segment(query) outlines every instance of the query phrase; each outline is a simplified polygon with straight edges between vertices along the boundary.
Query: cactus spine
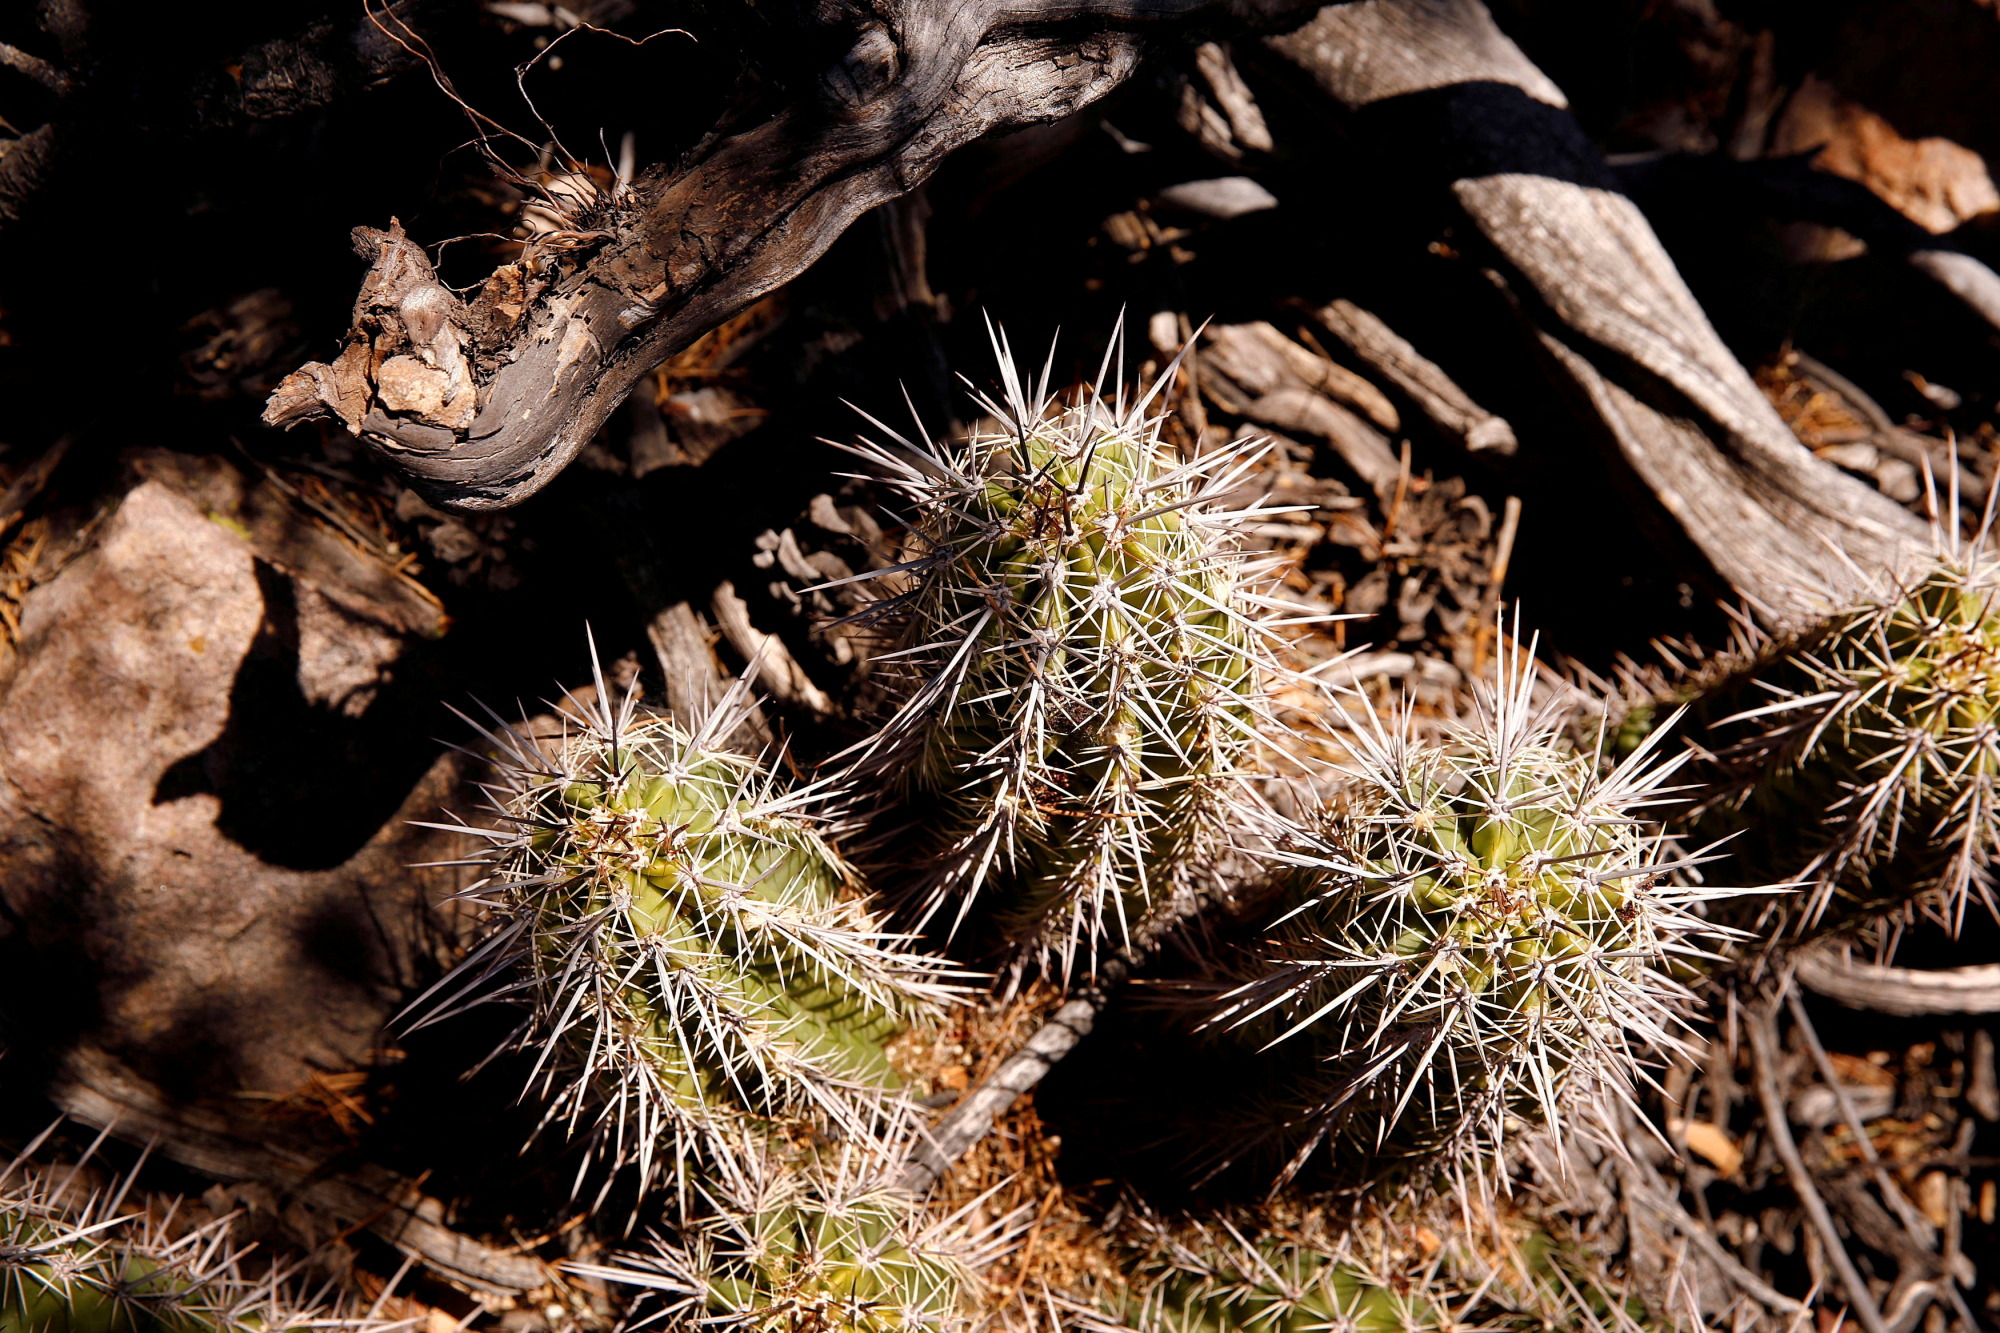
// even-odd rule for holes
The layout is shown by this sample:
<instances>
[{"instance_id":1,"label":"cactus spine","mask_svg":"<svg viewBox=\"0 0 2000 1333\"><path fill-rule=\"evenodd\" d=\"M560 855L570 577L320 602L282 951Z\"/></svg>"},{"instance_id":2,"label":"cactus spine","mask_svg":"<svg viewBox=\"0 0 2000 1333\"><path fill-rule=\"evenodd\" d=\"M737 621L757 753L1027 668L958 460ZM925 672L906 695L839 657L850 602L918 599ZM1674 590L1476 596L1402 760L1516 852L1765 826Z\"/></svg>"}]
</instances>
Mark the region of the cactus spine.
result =
<instances>
[{"instance_id":1,"label":"cactus spine","mask_svg":"<svg viewBox=\"0 0 2000 1333\"><path fill-rule=\"evenodd\" d=\"M1359 1333L1433 1333L1451 1326L1447 1313L1405 1276L1374 1272L1343 1253L1331 1253L1270 1230L1251 1240L1232 1218L1222 1217L1213 1225L1197 1222L1174 1229L1150 1221L1143 1229L1145 1242L1128 1271L1128 1289L1120 1315L1124 1324L1138 1333L1316 1333L1334 1328Z\"/></svg>"},{"instance_id":2,"label":"cactus spine","mask_svg":"<svg viewBox=\"0 0 2000 1333\"><path fill-rule=\"evenodd\" d=\"M1709 727L1714 792L1691 823L1698 839L1740 834L1731 847L1744 874L1803 885L1797 900L1775 900L1766 913L1785 915L1784 933L1803 934L1905 899L1920 899L1955 931L1975 894L1998 916L1991 878L2000 793L2000 562L1987 547L1984 529L1974 542L1958 542L1955 525L1937 530L1938 556L1924 572L1790 640L1756 642L1737 657L1741 665L1709 690L1739 710Z\"/></svg>"},{"instance_id":3,"label":"cactus spine","mask_svg":"<svg viewBox=\"0 0 2000 1333\"><path fill-rule=\"evenodd\" d=\"M1413 741L1409 716L1356 729L1354 785L1346 806L1326 815L1293 884L1292 905L1242 983L1225 997L1210 1026L1238 1030L1269 1048L1271 1066L1292 1084L1275 1102L1265 1137L1288 1152L1287 1178L1327 1143L1336 1168L1367 1183L1394 1175L1484 1174L1510 1115L1546 1125L1560 1148L1564 1094L1571 1085L1623 1088L1635 1061L1633 1042L1669 1049L1684 990L1662 970L1675 954L1700 954L1685 938L1704 926L1685 909L1694 893L1669 886L1667 844L1641 822L1682 760L1655 761L1659 731L1607 773L1597 756L1561 747L1561 705L1533 706L1533 648L1502 651L1498 689L1479 698L1478 716L1439 745Z\"/></svg>"},{"instance_id":4,"label":"cactus spine","mask_svg":"<svg viewBox=\"0 0 2000 1333\"><path fill-rule=\"evenodd\" d=\"M514 731L484 732L500 754L499 827L488 831L490 878L474 891L495 915L495 929L455 978L463 993L510 965L521 969L546 1079L565 1079L548 1116L591 1126L614 1161L635 1161L649 1186L670 1149L675 1183L684 1190L691 1152L712 1163L735 1153L746 1131L829 1130L864 1141L875 1131L891 1076L881 1042L953 996L952 974L942 960L907 952L868 912L853 873L815 826L812 790L782 794L761 764L718 746L735 722L731 707L719 708L696 735L664 716L638 716L632 694L614 708L600 678L597 701L566 720L560 751L552 760Z\"/></svg>"},{"instance_id":5,"label":"cactus spine","mask_svg":"<svg viewBox=\"0 0 2000 1333\"><path fill-rule=\"evenodd\" d=\"M831 1161L783 1162L747 1155L703 1190L710 1214L679 1243L655 1235L647 1251L620 1255L610 1266L570 1266L575 1273L646 1289L654 1319L762 1333L900 1333L964 1329L976 1270L993 1257L1013 1218L976 1232L966 1226L966 1213L927 1219L921 1204L906 1192L883 1182L878 1166L845 1154Z\"/></svg>"},{"instance_id":6,"label":"cactus spine","mask_svg":"<svg viewBox=\"0 0 2000 1333\"><path fill-rule=\"evenodd\" d=\"M365 1328L374 1321L346 1317L322 1301L300 1300L277 1273L253 1278L240 1266L244 1251L229 1240L230 1217L174 1232L169 1229L173 1209L163 1223L140 1205L124 1212L133 1188L130 1178L76 1200L77 1174L89 1161L58 1169L32 1163L32 1154L47 1140L45 1132L0 1174L0 1333L277 1333L290 1328Z\"/></svg>"},{"instance_id":7,"label":"cactus spine","mask_svg":"<svg viewBox=\"0 0 2000 1333\"><path fill-rule=\"evenodd\" d=\"M1471 1220L1459 1205L1415 1216L1374 1213L1340 1218L1286 1204L1167 1219L1128 1197L1114 1219L1114 1247L1123 1256L1123 1290L1099 1299L1100 1309L1134 1333L1437 1333L1476 1328L1508 1333L1649 1328L1645 1306L1617 1293L1622 1285L1607 1272L1603 1247L1585 1245L1567 1217L1527 1215L1511 1207Z\"/></svg>"},{"instance_id":8,"label":"cactus spine","mask_svg":"<svg viewBox=\"0 0 2000 1333\"><path fill-rule=\"evenodd\" d=\"M854 448L915 505L917 554L888 610L898 619L898 660L911 681L905 704L872 748L872 765L938 803L935 865L917 887L924 921L948 908L956 926L988 883L1006 895L995 916L1004 937L1062 965L1136 938L1149 920L1197 896L1237 830L1255 821L1239 770L1259 727L1271 723L1264 678L1273 669L1257 569L1245 568L1236 550L1242 524L1281 510L1221 507L1262 452L1240 444L1179 465L1164 456L1152 403L1172 372L1134 401L1089 392L1067 407L1021 372L1002 337L996 341L1005 405L981 399L998 425L934 453L881 426L899 449L866 442ZM1100 382L1121 345L1115 337Z\"/></svg>"}]
</instances>

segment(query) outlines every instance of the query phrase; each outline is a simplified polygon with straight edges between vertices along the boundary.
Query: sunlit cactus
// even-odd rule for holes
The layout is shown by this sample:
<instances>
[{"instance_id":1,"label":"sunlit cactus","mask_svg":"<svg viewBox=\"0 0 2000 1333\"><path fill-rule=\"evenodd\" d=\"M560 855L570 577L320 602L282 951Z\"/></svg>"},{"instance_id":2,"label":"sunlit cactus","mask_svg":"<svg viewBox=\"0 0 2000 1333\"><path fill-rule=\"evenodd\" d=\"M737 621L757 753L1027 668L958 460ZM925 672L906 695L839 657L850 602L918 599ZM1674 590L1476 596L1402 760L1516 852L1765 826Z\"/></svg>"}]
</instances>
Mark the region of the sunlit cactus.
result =
<instances>
[{"instance_id":1,"label":"sunlit cactus","mask_svg":"<svg viewBox=\"0 0 2000 1333\"><path fill-rule=\"evenodd\" d=\"M724 706L695 734L666 716L638 714L632 694L614 707L600 679L596 701L564 714L562 739L552 757L517 730L487 730L501 775L485 881L472 894L493 913L493 930L440 993L490 997L490 980L511 973L532 1011L526 1040L540 1047L536 1075L554 1093L549 1118L590 1132L614 1162L635 1161L646 1184L670 1161L675 1186L685 1192L687 1158L732 1153L749 1125L759 1133L830 1132L865 1142L893 1080L881 1042L953 997L955 974L940 960L907 951L871 914L854 875L816 826L813 790L783 793L761 763L720 747L736 719ZM427 1000L433 1017L456 1006Z\"/></svg>"},{"instance_id":2,"label":"sunlit cactus","mask_svg":"<svg viewBox=\"0 0 2000 1333\"><path fill-rule=\"evenodd\" d=\"M619 1255L608 1265L570 1265L575 1274L644 1289L646 1296L634 1313L635 1321L778 1333L902 1333L917 1330L964 1330L969 1324L977 1271L1004 1249L1021 1219L1010 1217L982 1225L971 1220L977 1204L945 1217L929 1214L915 1197L885 1182L878 1165L849 1152L832 1160L788 1164L747 1153L703 1191L706 1217L677 1239L655 1236L647 1250Z\"/></svg>"},{"instance_id":3,"label":"sunlit cactus","mask_svg":"<svg viewBox=\"0 0 2000 1333\"><path fill-rule=\"evenodd\" d=\"M912 504L915 530L900 592L884 608L898 640L889 660L909 682L902 708L871 748L865 772L935 801L927 870L914 891L926 923L940 913L956 927L985 889L996 892L992 915L1008 941L1062 965L1132 941L1164 914L1199 897L1231 842L1258 821L1240 767L1260 728L1274 725L1266 693L1277 608L1292 610L1261 592L1267 569L1245 565L1237 549L1243 526L1275 512L1244 499L1260 447L1240 442L1184 463L1169 456L1153 405L1170 372L1145 395L1085 391L1065 405L1017 366L1003 338L997 341L1004 403L981 399L993 421L962 442L933 449L883 428L891 443L855 447ZM1098 384L1110 377L1120 343L1115 337Z\"/></svg>"},{"instance_id":4,"label":"sunlit cactus","mask_svg":"<svg viewBox=\"0 0 2000 1333\"><path fill-rule=\"evenodd\" d=\"M33 1162L33 1155L49 1137L46 1132L0 1173L0 1329L7 1333L276 1333L295 1328L371 1328L377 1322L344 1314L326 1292L304 1293L272 1267L255 1275L242 1264L247 1249L231 1241L229 1217L190 1227L173 1227L171 1210L157 1218L135 1194L129 1177L97 1190L84 1190L78 1177L86 1162L56 1167Z\"/></svg>"},{"instance_id":5,"label":"sunlit cactus","mask_svg":"<svg viewBox=\"0 0 2000 1333\"><path fill-rule=\"evenodd\" d=\"M1687 937L1707 927L1686 909L1698 893L1671 884L1675 850L1651 824L1681 759L1656 760L1659 731L1615 766L1561 745L1562 704L1533 705L1534 649L1503 648L1497 690L1481 692L1476 716L1436 743L1414 740L1409 714L1356 728L1353 784L1344 804L1327 811L1299 864L1284 917L1209 1023L1264 1048L1263 1131L1215 1150L1226 1159L1257 1148L1282 1160L1281 1179L1295 1173L1324 1146L1334 1173L1352 1184L1462 1177L1468 1168L1481 1179L1512 1118L1544 1125L1561 1146L1568 1090L1622 1091L1641 1049L1672 1050L1684 991L1667 971L1674 958L1703 956Z\"/></svg>"},{"instance_id":6,"label":"sunlit cactus","mask_svg":"<svg viewBox=\"0 0 2000 1333\"><path fill-rule=\"evenodd\" d=\"M1713 786L1690 825L1701 840L1735 834L1729 848L1745 875L1799 884L1798 894L1770 900L1759 932L1800 935L1845 924L1866 911L1917 900L1955 931L1975 896L1998 916L1991 871L2000 805L2000 564L1984 540L1957 541L1954 526L1938 529L1938 557L1921 573L1799 635L1776 641L1756 635L1702 683L1705 710L1722 716L1700 737Z\"/></svg>"}]
</instances>

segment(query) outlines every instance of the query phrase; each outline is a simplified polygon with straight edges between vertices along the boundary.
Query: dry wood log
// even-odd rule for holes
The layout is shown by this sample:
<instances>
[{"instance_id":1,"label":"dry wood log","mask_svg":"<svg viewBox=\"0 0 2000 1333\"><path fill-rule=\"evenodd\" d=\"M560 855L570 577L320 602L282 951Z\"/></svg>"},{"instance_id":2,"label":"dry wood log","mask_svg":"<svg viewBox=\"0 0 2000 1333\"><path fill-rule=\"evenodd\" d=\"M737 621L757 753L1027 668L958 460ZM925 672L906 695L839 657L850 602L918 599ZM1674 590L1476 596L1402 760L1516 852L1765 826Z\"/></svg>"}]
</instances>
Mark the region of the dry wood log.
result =
<instances>
[{"instance_id":1,"label":"dry wood log","mask_svg":"<svg viewBox=\"0 0 2000 1333\"><path fill-rule=\"evenodd\" d=\"M1423 356L1378 317L1349 301L1339 299L1316 312L1315 318L1358 357L1410 399L1441 430L1470 451L1487 451L1511 456L1519 445L1511 424L1479 406L1437 365Z\"/></svg>"},{"instance_id":2,"label":"dry wood log","mask_svg":"<svg viewBox=\"0 0 2000 1333\"><path fill-rule=\"evenodd\" d=\"M1806 988L1849 1007L1900 1016L2000 1013L2000 963L1935 970L1919 970L1864 963L1829 947L1801 952L1796 962L1796 980Z\"/></svg>"},{"instance_id":3,"label":"dry wood log","mask_svg":"<svg viewBox=\"0 0 2000 1333\"><path fill-rule=\"evenodd\" d=\"M1211 326L1202 338L1202 390L1227 411L1275 429L1324 438L1348 466L1379 495L1388 496L1396 486L1401 464L1385 436L1334 399L1356 406L1385 429L1396 429L1400 423L1393 406L1373 384L1296 344L1270 324L1260 321L1248 324Z\"/></svg>"},{"instance_id":4,"label":"dry wood log","mask_svg":"<svg viewBox=\"0 0 2000 1333\"><path fill-rule=\"evenodd\" d=\"M394 222L388 232L358 228L356 245L370 262L344 352L330 364L312 363L286 380L269 402L265 421L283 426L330 415L383 453L435 504L467 511L504 508L536 492L578 452L642 376L673 352L805 269L860 215L922 182L950 152L986 134L1062 119L1107 93L1137 67L1144 21L1186 15L1212 0L883 0L871 8L759 9L768 40L787 52L837 49L841 54L812 77L791 81L798 100L753 124L723 123L677 168L655 167L608 195L582 185L549 205L564 217L566 229L540 239L521 263L499 269L470 307L438 285L427 259Z\"/></svg>"},{"instance_id":5,"label":"dry wood log","mask_svg":"<svg viewBox=\"0 0 2000 1333\"><path fill-rule=\"evenodd\" d=\"M1362 0L1325 9L1298 31L1265 39L1270 48L1311 75L1323 90L1389 135L1450 144L1449 184L1460 205L1534 292L1542 341L1624 462L1670 513L1714 570L1775 624L1811 617L1882 570L1901 568L1924 552L1921 524L1898 504L1814 457L1798 443L1715 332L1638 208L1621 193L1556 88L1497 27L1478 0Z\"/></svg>"}]
</instances>

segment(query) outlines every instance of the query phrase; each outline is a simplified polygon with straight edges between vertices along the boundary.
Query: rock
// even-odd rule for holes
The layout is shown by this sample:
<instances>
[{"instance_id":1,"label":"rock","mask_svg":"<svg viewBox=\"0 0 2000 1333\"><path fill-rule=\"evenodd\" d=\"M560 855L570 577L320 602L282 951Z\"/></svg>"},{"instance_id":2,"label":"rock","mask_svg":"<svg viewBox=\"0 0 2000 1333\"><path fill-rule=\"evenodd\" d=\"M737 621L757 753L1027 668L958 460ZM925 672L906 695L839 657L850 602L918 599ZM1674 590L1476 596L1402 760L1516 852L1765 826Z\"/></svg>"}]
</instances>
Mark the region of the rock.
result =
<instances>
[{"instance_id":1,"label":"rock","mask_svg":"<svg viewBox=\"0 0 2000 1333\"><path fill-rule=\"evenodd\" d=\"M1864 184L1891 205L1933 233L1946 234L1971 218L2000 209L2000 194L1981 155L1943 137L1905 138L1882 116L1842 95L1830 82L1810 73L1788 103L1773 133L1769 154L1781 156L1818 150L1813 164L1819 169Z\"/></svg>"},{"instance_id":2,"label":"rock","mask_svg":"<svg viewBox=\"0 0 2000 1333\"><path fill-rule=\"evenodd\" d=\"M414 983L435 972L443 922L434 906L457 887L456 871L408 868L458 853L453 836L408 826L450 804L465 808L458 764L430 742L436 687L412 666L412 654L442 628L442 613L292 509L288 515L227 464L155 452L135 460L139 482L118 499L81 554L24 599L18 650L0 678L0 959L13 978L5 1021L11 1054L57 1067L82 1048L103 1052L179 1099L212 1103L246 1091L289 1093L317 1070L363 1067L380 1051L383 1025Z\"/></svg>"}]
</instances>

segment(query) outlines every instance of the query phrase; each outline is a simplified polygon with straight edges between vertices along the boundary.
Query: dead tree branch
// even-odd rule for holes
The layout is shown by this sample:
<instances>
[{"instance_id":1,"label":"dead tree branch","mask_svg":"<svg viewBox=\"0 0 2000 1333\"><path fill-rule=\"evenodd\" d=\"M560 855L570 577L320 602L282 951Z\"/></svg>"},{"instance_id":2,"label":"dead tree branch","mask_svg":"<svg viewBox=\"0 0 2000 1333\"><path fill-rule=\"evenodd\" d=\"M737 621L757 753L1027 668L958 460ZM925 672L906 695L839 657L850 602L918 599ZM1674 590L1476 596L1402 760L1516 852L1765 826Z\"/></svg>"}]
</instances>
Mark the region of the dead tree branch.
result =
<instances>
[{"instance_id":1,"label":"dead tree branch","mask_svg":"<svg viewBox=\"0 0 2000 1333\"><path fill-rule=\"evenodd\" d=\"M1370 120L1370 132L1414 154L1446 146L1440 164L1457 201L1533 294L1523 304L1559 380L1567 378L1586 416L1596 419L1613 452L1684 532L1715 572L1776 624L1807 617L1922 553L1921 528L1908 512L1872 488L1817 459L1796 440L1716 333L1638 207L1623 194L1556 87L1498 28L1479 0L1360 0L1327 8L1295 32L1266 39L1270 49L1311 76L1325 94Z\"/></svg>"},{"instance_id":2,"label":"dead tree branch","mask_svg":"<svg viewBox=\"0 0 2000 1333\"><path fill-rule=\"evenodd\" d=\"M330 364L312 363L286 380L267 405L265 421L283 426L330 415L381 451L435 504L467 512L516 505L543 486L581 449L643 374L703 333L806 269L857 217L923 182L951 152L981 136L1061 119L1103 96L1135 70L1145 24L1206 8L1212 0L987 0L976 3L886 0L869 13L851 14L842 55L823 70L802 99L753 126L715 135L676 171L656 168L610 198L581 186L566 229L531 246L522 262L497 271L469 307L437 283L427 257L393 222L389 231L356 230L357 246L370 261L344 352Z\"/></svg>"}]
</instances>

